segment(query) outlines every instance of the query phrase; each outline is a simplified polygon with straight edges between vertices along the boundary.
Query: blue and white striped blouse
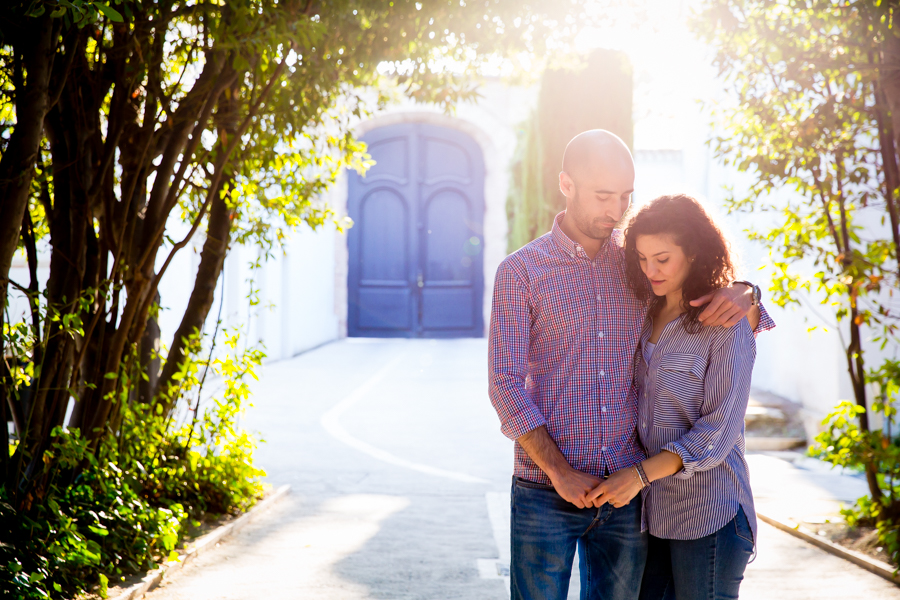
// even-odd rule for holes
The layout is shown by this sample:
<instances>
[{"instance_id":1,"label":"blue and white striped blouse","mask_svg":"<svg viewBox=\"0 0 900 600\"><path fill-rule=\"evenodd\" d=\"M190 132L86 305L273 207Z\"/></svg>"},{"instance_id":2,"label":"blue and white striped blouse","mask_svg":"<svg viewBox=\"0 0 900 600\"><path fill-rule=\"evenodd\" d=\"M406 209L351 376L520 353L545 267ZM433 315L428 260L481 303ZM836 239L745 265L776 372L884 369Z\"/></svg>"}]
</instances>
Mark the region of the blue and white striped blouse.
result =
<instances>
[{"instance_id":1,"label":"blue and white striped blouse","mask_svg":"<svg viewBox=\"0 0 900 600\"><path fill-rule=\"evenodd\" d=\"M744 457L744 421L756 351L754 334L745 318L735 327L704 327L697 333L688 333L682 325L683 315L666 324L648 361L643 356L653 328L648 317L641 337L641 345L636 355L635 383L639 386L639 433L641 441L650 456L665 450L679 454L685 467L679 473L653 482L644 499L644 515L650 534L660 538L684 540L698 539L715 532L731 521L742 506L756 539L757 526L747 464Z\"/></svg>"}]
</instances>

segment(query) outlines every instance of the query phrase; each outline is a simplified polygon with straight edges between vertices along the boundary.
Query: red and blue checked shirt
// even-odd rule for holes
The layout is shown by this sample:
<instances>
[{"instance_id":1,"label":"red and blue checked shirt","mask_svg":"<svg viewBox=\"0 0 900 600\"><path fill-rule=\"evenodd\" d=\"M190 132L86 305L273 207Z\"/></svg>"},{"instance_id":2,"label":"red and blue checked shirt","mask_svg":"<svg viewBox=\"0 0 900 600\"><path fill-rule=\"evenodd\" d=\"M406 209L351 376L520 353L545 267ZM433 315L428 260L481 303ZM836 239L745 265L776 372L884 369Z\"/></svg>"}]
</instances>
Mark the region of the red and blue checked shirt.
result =
<instances>
[{"instance_id":1,"label":"red and blue checked shirt","mask_svg":"<svg viewBox=\"0 0 900 600\"><path fill-rule=\"evenodd\" d=\"M646 308L633 294L626 281L623 232L616 229L592 261L580 246L568 238L558 225L565 213L558 214L551 231L506 258L499 267L495 282L489 338L489 395L501 421L502 433L513 440L544 424L570 466L600 478L646 458L638 437L636 388L632 384L635 354L646 315ZM514 475L536 482L550 484L549 478L516 442Z\"/></svg>"},{"instance_id":2,"label":"red and blue checked shirt","mask_svg":"<svg viewBox=\"0 0 900 600\"><path fill-rule=\"evenodd\" d=\"M593 260L561 230L559 223L565 213L558 214L551 231L506 258L499 267L495 281L489 343L489 393L505 435L513 440L544 424L570 465L578 470L600 477L645 459L636 428L637 408L632 392L633 363L647 308L632 294L626 279L622 231L615 230ZM514 475L533 481L550 484L549 479L516 442Z\"/></svg>"}]
</instances>

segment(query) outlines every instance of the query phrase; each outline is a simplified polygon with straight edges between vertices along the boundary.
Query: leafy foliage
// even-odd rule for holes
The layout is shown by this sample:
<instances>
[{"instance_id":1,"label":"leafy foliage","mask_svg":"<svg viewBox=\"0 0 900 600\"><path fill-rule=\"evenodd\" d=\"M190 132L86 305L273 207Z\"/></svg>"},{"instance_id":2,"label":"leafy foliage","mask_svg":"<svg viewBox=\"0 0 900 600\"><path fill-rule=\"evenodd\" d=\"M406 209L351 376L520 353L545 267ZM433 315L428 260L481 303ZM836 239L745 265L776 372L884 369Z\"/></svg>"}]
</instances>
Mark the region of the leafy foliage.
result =
<instances>
[{"instance_id":1,"label":"leafy foliage","mask_svg":"<svg viewBox=\"0 0 900 600\"><path fill-rule=\"evenodd\" d=\"M900 496L900 437L891 438L889 431L865 431L859 427L859 418L865 409L851 402L842 402L825 420L826 430L816 437L813 453L834 465L857 470L874 463L877 469L879 486L886 493L875 497L865 496L858 499L854 505L840 510L847 524L853 527L859 525L875 527L887 555L895 565L900 565L900 535L894 508ZM872 411L884 413L889 420L896 415L896 408L880 401L873 403Z\"/></svg>"},{"instance_id":2,"label":"leafy foliage","mask_svg":"<svg viewBox=\"0 0 900 600\"><path fill-rule=\"evenodd\" d=\"M220 397L209 398L201 413L198 402L194 403L194 417L177 427L168 416L143 403L125 409L118 439L108 438L95 456L88 442L77 429L55 429L51 446L44 454L44 462L55 465L55 478L49 480L40 500L17 510L9 502L5 489L0 489L0 585L16 598L67 598L92 589L102 592L108 584L126 575L154 568L158 560L169 559L189 524L209 514L235 514L246 510L262 496L264 472L253 465L252 454L258 440L236 425L249 399L248 380L265 355L254 349L237 354L238 334L227 334L228 355L210 364L223 387ZM191 359L184 390L200 394L197 375L207 364Z\"/></svg>"},{"instance_id":3,"label":"leafy foliage","mask_svg":"<svg viewBox=\"0 0 900 600\"><path fill-rule=\"evenodd\" d=\"M210 365L196 359L187 362L179 382L182 395L194 394L183 425L177 426L170 419L151 414L159 410L152 405L135 405L126 414L123 429L127 434L120 435L118 462L129 465L133 471L142 473L144 494L157 503L177 501L184 504L195 518L207 513L222 514L245 510L262 494L262 485L258 479L266 473L253 466L252 453L258 440L237 425L240 416L250 404L249 379L256 379L255 371L266 355L259 349L248 349L238 354L239 333L225 332L226 357L214 359ZM202 369L211 368L223 385L221 395L206 400L208 407L201 411L202 395Z\"/></svg>"},{"instance_id":4,"label":"leafy foliage","mask_svg":"<svg viewBox=\"0 0 900 600\"><path fill-rule=\"evenodd\" d=\"M891 119L891 106L900 111L900 97L892 96L890 80L896 73L885 66L897 57L897 9L892 3L825 0L756 0L749 2L710 0L695 22L699 34L717 47L716 62L737 103L713 108L721 133L711 142L718 158L753 177L749 189L729 195L729 210L770 213L767 230L748 229L749 237L768 247L774 270L771 289L774 302L780 306L799 305L815 298L832 311L838 322L854 397L829 415L812 451L836 465L863 469L871 492L850 514L876 520L886 545L897 559L897 528L900 524L900 499L896 485L900 452L892 438L900 373L896 361L888 358L872 369L866 355L897 344L897 310L894 299L900 288L900 221L897 204L900 181L897 159L897 130ZM883 431L871 424L884 421Z\"/></svg>"}]
</instances>

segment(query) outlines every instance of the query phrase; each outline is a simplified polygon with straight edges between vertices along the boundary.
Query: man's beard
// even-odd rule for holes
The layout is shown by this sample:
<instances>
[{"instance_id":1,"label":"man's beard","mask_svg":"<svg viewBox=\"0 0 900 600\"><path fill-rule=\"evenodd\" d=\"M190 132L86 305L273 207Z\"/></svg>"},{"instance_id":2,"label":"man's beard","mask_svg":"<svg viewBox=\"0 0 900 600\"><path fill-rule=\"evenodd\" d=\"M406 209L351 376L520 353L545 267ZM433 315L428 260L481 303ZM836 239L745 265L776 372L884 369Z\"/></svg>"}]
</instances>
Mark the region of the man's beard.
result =
<instances>
[{"instance_id":1,"label":"man's beard","mask_svg":"<svg viewBox=\"0 0 900 600\"><path fill-rule=\"evenodd\" d=\"M614 228L618 226L624 221L624 217L617 222L612 224L602 218L597 218L592 221L588 221L586 217L579 210L575 217L575 224L582 234L592 239L602 241L609 238ZM575 200L580 206L580 192L576 192Z\"/></svg>"},{"instance_id":2,"label":"man's beard","mask_svg":"<svg viewBox=\"0 0 900 600\"><path fill-rule=\"evenodd\" d=\"M610 224L600 219L596 219L585 227L579 227L586 236L596 240L605 240L609 238L616 224Z\"/></svg>"}]
</instances>

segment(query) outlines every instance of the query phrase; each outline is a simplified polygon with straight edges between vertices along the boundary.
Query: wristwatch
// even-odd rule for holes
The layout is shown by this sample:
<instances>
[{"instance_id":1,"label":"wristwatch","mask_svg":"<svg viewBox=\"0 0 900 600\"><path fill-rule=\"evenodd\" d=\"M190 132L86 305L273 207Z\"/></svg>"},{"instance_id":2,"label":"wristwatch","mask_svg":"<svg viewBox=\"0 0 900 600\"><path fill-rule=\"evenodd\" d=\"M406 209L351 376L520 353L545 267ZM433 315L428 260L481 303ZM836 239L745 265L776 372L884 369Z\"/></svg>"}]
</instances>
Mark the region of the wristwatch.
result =
<instances>
[{"instance_id":1,"label":"wristwatch","mask_svg":"<svg viewBox=\"0 0 900 600\"><path fill-rule=\"evenodd\" d=\"M732 282L735 284L742 284L747 286L751 288L752 292L752 306L758 306L761 300L761 291L758 285L752 283L744 280Z\"/></svg>"}]
</instances>

